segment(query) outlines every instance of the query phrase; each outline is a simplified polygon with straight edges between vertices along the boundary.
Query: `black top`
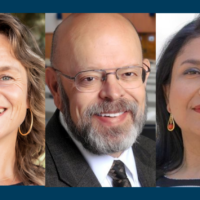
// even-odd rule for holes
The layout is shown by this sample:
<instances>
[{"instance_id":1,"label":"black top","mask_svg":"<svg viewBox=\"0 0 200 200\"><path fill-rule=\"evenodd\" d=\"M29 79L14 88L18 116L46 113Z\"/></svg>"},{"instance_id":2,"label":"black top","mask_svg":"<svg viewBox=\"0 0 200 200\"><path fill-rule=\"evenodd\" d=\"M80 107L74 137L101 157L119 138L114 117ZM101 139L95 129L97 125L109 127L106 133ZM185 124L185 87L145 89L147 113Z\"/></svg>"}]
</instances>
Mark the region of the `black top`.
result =
<instances>
[{"instance_id":1,"label":"black top","mask_svg":"<svg viewBox=\"0 0 200 200\"><path fill-rule=\"evenodd\" d=\"M158 187L200 187L200 179L171 179L164 176L163 176L157 180L156 185Z\"/></svg>"},{"instance_id":2,"label":"black top","mask_svg":"<svg viewBox=\"0 0 200 200\"><path fill-rule=\"evenodd\" d=\"M16 184L10 185L0 185L1 186L23 186L25 185L21 182Z\"/></svg>"},{"instance_id":3,"label":"black top","mask_svg":"<svg viewBox=\"0 0 200 200\"><path fill-rule=\"evenodd\" d=\"M9 185L12 186L23 186L25 185L21 182L22 183L13 184L15 185Z\"/></svg>"}]
</instances>

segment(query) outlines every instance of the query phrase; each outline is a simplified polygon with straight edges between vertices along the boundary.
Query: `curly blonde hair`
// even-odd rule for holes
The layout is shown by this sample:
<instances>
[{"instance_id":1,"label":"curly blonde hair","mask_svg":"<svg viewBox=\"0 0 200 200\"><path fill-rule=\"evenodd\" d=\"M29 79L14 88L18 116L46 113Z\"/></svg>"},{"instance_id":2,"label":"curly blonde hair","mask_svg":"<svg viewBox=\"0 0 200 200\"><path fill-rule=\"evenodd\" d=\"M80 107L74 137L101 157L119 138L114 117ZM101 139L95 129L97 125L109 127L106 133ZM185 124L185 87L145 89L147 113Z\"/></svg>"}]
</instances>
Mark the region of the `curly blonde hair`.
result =
<instances>
[{"instance_id":1,"label":"curly blonde hair","mask_svg":"<svg viewBox=\"0 0 200 200\"><path fill-rule=\"evenodd\" d=\"M44 61L41 57L41 53L37 44L34 38L29 30L16 18L8 14L0 14L0 33L5 35L9 39L12 49L17 60L19 60L26 70L28 79L28 100L33 116L33 126L31 132L26 136L22 136L19 132L17 136L16 147L16 161L15 166L17 175L24 185L44 185L45 181L45 170L39 158L44 154L45 148L45 85L44 81L45 73L45 65ZM31 117L30 112L27 112L25 119L23 123L20 128L21 128L22 133L26 133L30 126L31 121Z\"/></svg>"}]
</instances>

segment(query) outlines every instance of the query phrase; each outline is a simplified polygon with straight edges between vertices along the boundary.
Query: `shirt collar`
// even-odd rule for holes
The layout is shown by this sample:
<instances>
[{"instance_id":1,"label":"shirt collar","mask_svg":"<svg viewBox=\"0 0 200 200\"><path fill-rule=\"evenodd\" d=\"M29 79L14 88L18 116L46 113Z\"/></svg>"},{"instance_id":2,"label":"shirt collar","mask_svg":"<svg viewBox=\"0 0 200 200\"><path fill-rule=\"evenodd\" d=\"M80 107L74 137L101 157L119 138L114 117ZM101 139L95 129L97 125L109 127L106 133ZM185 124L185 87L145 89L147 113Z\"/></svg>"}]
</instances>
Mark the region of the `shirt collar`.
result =
<instances>
[{"instance_id":1,"label":"shirt collar","mask_svg":"<svg viewBox=\"0 0 200 200\"><path fill-rule=\"evenodd\" d=\"M126 167L129 171L133 178L133 180L136 175L137 177L136 166L133 152L131 147L126 150L121 154L119 158L113 158L112 156L106 155L97 155L90 152L86 149L83 146L79 141L75 139L73 135L69 129L64 119L64 117L62 113L60 111L59 118L62 125L65 129L82 154L92 170L100 183L102 185L108 174L114 160L120 160L124 163Z\"/></svg>"}]
</instances>

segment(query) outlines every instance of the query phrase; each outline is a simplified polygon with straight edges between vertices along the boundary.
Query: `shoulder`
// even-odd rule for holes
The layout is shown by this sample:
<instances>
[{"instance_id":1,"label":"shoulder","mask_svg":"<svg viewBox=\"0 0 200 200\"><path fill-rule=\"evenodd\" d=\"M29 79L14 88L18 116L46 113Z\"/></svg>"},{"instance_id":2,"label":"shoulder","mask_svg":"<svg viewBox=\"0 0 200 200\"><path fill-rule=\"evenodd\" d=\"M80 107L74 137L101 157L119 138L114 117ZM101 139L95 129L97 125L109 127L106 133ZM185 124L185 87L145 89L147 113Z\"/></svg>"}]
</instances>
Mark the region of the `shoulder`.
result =
<instances>
[{"instance_id":1,"label":"shoulder","mask_svg":"<svg viewBox=\"0 0 200 200\"><path fill-rule=\"evenodd\" d=\"M133 146L134 156L135 154L137 158L141 160L140 161L144 163L150 165L148 166L155 170L156 151L156 145L155 141L152 140L146 137L141 135Z\"/></svg>"},{"instance_id":2,"label":"shoulder","mask_svg":"<svg viewBox=\"0 0 200 200\"><path fill-rule=\"evenodd\" d=\"M140 135L137 140L135 144L133 145L133 149L134 147L137 151L141 151L145 153L150 156L150 155L154 155L155 157L156 151L156 144L154 140L153 142L153 140L146 137L142 135Z\"/></svg>"},{"instance_id":3,"label":"shoulder","mask_svg":"<svg viewBox=\"0 0 200 200\"><path fill-rule=\"evenodd\" d=\"M61 124L59 118L59 112L61 112L57 109L54 113L50 120L49 121L46 126L46 134L48 134L53 131L53 130L59 128L57 127L61 127Z\"/></svg>"},{"instance_id":4,"label":"shoulder","mask_svg":"<svg viewBox=\"0 0 200 200\"><path fill-rule=\"evenodd\" d=\"M155 145L156 147L155 141L152 140L146 137L141 135L133 146L134 157L135 157L138 174L139 180L142 186L145 187L154 187L155 185L155 154L156 156L155 149Z\"/></svg>"},{"instance_id":5,"label":"shoulder","mask_svg":"<svg viewBox=\"0 0 200 200\"><path fill-rule=\"evenodd\" d=\"M156 186L159 187L200 187L200 179L173 179L163 176L159 178L156 182Z\"/></svg>"},{"instance_id":6,"label":"shoulder","mask_svg":"<svg viewBox=\"0 0 200 200\"><path fill-rule=\"evenodd\" d=\"M64 159L63 158L68 151L65 150L65 147L67 147L70 141L69 137L67 133L61 124L59 118L59 110L56 110L55 112L47 124L46 129L46 186L58 186L62 187L67 185L62 183L59 178L59 166L63 163L60 161Z\"/></svg>"},{"instance_id":7,"label":"shoulder","mask_svg":"<svg viewBox=\"0 0 200 200\"><path fill-rule=\"evenodd\" d=\"M58 187L75 186L78 184L76 180L84 175L81 171L88 171L88 166L84 158L75 144L67 132L62 125L59 119L59 110L57 110L49 121L47 125L46 132L46 187Z\"/></svg>"},{"instance_id":8,"label":"shoulder","mask_svg":"<svg viewBox=\"0 0 200 200\"><path fill-rule=\"evenodd\" d=\"M59 112L61 112L57 109L47 124L46 129L46 145L49 146L50 150L49 148L50 151L55 148L59 148L63 145L64 146L66 145L66 141L70 141L71 139L68 134L64 128L61 124L59 117Z\"/></svg>"},{"instance_id":9,"label":"shoulder","mask_svg":"<svg viewBox=\"0 0 200 200\"><path fill-rule=\"evenodd\" d=\"M157 179L156 184L156 186L159 187L168 187L170 185L169 181L170 180L164 177L165 176L161 176Z\"/></svg>"}]
</instances>

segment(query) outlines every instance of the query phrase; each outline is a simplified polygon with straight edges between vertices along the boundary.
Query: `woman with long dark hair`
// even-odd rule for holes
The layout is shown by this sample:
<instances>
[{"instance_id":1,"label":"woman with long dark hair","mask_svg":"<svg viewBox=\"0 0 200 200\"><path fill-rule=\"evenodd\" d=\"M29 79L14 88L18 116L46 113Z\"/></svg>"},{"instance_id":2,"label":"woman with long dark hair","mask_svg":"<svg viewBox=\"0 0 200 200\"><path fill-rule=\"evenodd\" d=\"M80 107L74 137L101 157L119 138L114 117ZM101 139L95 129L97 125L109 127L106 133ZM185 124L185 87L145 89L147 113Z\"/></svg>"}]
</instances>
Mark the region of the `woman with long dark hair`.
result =
<instances>
[{"instance_id":1,"label":"woman with long dark hair","mask_svg":"<svg viewBox=\"0 0 200 200\"><path fill-rule=\"evenodd\" d=\"M200 17L199 17L183 27L170 41L160 57L157 67L156 100L157 124L157 186L165 187L168 186L200 186Z\"/></svg>"}]
</instances>

